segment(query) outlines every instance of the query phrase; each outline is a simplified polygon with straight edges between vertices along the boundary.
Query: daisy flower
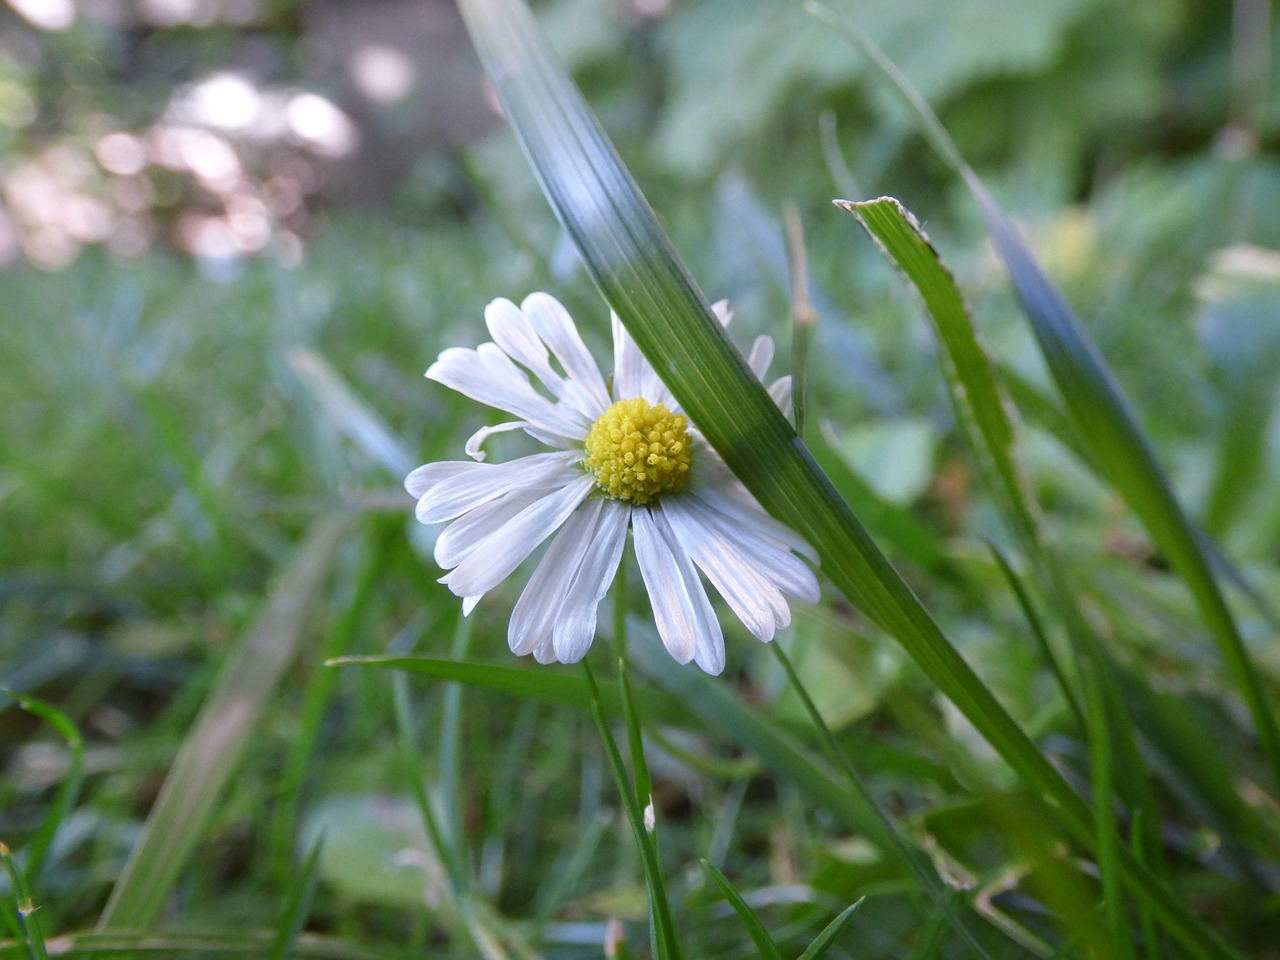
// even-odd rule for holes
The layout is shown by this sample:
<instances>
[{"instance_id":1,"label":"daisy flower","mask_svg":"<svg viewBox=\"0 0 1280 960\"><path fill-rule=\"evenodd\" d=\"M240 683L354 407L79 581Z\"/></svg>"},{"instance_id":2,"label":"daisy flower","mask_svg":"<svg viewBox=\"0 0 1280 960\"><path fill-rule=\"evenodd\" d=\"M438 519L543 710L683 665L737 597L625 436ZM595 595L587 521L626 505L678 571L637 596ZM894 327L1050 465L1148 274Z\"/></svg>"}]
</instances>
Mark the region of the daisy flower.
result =
<instances>
[{"instance_id":1,"label":"daisy flower","mask_svg":"<svg viewBox=\"0 0 1280 960\"><path fill-rule=\"evenodd\" d=\"M492 341L472 349L447 348L425 376L517 419L479 430L464 447L471 460L429 463L411 472L404 485L417 498L416 519L426 524L449 522L436 541L434 557L447 574L439 580L461 598L467 615L483 595L503 581L547 539L552 538L514 608L509 622L509 646L518 655L532 654L540 662L576 662L586 654L596 631L597 609L616 573L629 530L661 640L674 658L718 675L725 663L723 634L703 583L704 576L753 635L766 642L791 620L786 594L811 603L819 597L816 577L801 555L816 563L816 554L798 535L766 514L689 421L615 315L613 319L614 376L606 382L563 305L546 293L533 293L518 307L506 298L492 301L484 313ZM487 463L482 444L492 433L519 429L550 449L501 463ZM762 379L773 357L773 341L765 335L756 339L747 363ZM790 402L790 377L773 382L769 392L785 411ZM726 305L714 308L722 324L730 322Z\"/></svg>"}]
</instances>

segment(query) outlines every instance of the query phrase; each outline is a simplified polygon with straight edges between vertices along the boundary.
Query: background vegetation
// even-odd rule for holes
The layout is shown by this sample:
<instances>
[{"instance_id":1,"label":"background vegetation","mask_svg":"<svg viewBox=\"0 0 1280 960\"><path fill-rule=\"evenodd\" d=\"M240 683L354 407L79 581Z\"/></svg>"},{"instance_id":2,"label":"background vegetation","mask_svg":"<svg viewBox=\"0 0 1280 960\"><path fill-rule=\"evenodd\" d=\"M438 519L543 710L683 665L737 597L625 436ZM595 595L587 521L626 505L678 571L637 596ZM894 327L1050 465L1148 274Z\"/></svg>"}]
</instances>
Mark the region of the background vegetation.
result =
<instances>
[{"instance_id":1,"label":"background vegetation","mask_svg":"<svg viewBox=\"0 0 1280 960\"><path fill-rule=\"evenodd\" d=\"M3 956L85 952L307 956L599 956L616 918L632 954L648 952L645 876L575 671L515 662L503 641L518 582L493 593L467 622L443 587L398 481L417 462L454 458L486 414L420 377L441 348L480 342L483 304L545 288L563 298L603 357L608 315L484 90L450 3L79 4L14 3L0 11L0 256L0 689L0 838L8 848ZM809 433L839 489L979 676L1084 796L1110 795L1098 771L1114 773L1122 833L1206 924L1245 955L1274 956L1280 937L1277 796L1253 722L1183 581L1111 484L1047 370L970 196L853 46L798 4L776 0L556 0L535 10L704 290L735 305L735 338L791 336L782 206L794 203L805 232L819 340L811 355ZM1273 415L1280 358L1280 172L1273 30L1263 3L982 0L883 4L850 0L830 6L882 46L929 101L1079 314L1130 398L1183 503L1243 575L1228 596L1269 701L1280 677L1273 604L1280 602L1280 453ZM758 949L698 859L720 868L788 955L799 955L834 915L866 897L828 956L964 956L976 951L921 884L836 796L841 775L776 659L729 619L727 675L713 682L665 666L637 598L631 651L668 892L685 955L747 957ZM780 642L867 789L942 878L973 936L991 956L1107 955L1118 943L1088 932L1120 898L1102 860L1051 836L1021 782L884 632L829 587ZM1087 693L1076 624L1025 554L956 417L920 300L833 197L862 198L893 194L918 215L953 272L1020 416L1019 456L1043 514L1038 525L1124 705L1116 762L1104 759L1068 691ZM506 690L448 684L324 660L387 652L521 668ZM1136 907L1113 926L1134 926L1149 957L1177 951ZM614 674L607 635L590 657L602 680ZM1009 555L1033 621L990 544ZM402 24L431 23L432 47Z\"/></svg>"}]
</instances>

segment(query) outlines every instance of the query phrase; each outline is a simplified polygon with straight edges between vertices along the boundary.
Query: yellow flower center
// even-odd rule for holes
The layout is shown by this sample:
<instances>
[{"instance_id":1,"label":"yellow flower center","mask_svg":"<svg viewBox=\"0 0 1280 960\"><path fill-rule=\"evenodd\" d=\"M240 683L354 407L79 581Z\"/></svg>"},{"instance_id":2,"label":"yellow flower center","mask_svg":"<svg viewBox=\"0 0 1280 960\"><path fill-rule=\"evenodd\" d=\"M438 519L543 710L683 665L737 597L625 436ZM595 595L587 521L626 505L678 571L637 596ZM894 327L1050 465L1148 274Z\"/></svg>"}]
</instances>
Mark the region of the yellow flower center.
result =
<instances>
[{"instance_id":1,"label":"yellow flower center","mask_svg":"<svg viewBox=\"0 0 1280 960\"><path fill-rule=\"evenodd\" d=\"M662 403L652 407L644 398L637 398L616 402L595 422L585 442L586 457L583 464L595 476L598 487L612 498L643 505L659 494L679 492L685 485L692 460L691 444L685 416L669 412Z\"/></svg>"}]
</instances>

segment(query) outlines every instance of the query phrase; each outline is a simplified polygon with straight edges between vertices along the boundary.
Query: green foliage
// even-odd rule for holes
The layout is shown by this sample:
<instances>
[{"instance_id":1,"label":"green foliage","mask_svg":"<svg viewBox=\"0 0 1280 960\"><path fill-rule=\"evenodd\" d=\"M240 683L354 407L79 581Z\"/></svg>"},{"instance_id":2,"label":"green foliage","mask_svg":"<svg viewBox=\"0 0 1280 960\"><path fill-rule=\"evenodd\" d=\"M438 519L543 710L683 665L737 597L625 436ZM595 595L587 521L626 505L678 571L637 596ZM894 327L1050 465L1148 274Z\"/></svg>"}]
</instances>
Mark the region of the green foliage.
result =
<instances>
[{"instance_id":1,"label":"green foliage","mask_svg":"<svg viewBox=\"0 0 1280 960\"><path fill-rule=\"evenodd\" d=\"M1280 182L1275 97L1259 119L1237 105L1227 4L833 2L834 13L880 44L930 104L988 189L987 208L1030 306L1070 303L1079 321L1041 316L1039 344L987 239L983 214L876 81L875 67L799 3L686 0L658 18L606 0L556 0L534 8L658 215L656 225L563 84L507 106L519 125L549 91L592 163L544 127L530 149L570 231L557 224L508 131L423 161L390 210L332 212L296 264L289 249L224 263L158 254L126 263L91 248L60 273L13 265L0 276L0 686L20 696L0 699L0 958L81 955L529 958L630 957L1119 957L1261 955L1277 941L1273 875L1280 835L1263 719L1276 701L1280 460L1275 431ZM463 438L490 418L420 376L442 348L481 342L487 300L547 288L566 302L601 358L609 315L594 278L652 356L673 360L672 388L759 496L822 548L823 601L795 612L774 659L726 614L727 675L711 679L666 657L638 593L617 593L589 659L594 674L514 661L504 642L519 575L462 620L400 486L406 464L461 457ZM150 31L140 63L169 65L125 89L111 31L38 34L9 17L42 64L0 54L0 146L6 171L63 134L88 155L93 116L147 125L186 72L219 66L238 35L228 26ZM760 332L787 344L791 284L779 213L785 200L799 207L819 323L809 355L805 448L741 374L740 351ZM706 324L696 287L736 307L728 340ZM282 3L258 26L288 48L298 10ZM610 178L593 222L574 206L590 176ZM846 195L874 244L829 200ZM1072 352L1055 324L1098 348ZM1202 613L1213 590L1224 595L1216 622Z\"/></svg>"}]
</instances>

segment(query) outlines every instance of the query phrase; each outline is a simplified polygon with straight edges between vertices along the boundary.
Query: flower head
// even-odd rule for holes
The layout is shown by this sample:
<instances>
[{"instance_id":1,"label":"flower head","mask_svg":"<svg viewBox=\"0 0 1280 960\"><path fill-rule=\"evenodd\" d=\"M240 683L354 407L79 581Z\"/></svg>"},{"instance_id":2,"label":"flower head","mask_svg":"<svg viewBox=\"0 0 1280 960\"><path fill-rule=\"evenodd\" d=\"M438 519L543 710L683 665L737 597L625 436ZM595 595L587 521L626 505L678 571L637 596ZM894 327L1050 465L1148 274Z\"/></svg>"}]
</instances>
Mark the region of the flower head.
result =
<instances>
[{"instance_id":1,"label":"flower head","mask_svg":"<svg viewBox=\"0 0 1280 960\"><path fill-rule=\"evenodd\" d=\"M791 620L786 595L812 602L819 596L815 575L798 554L816 562L816 555L800 537L766 514L696 430L615 316L613 321L614 375L607 384L564 307L547 293L533 293L519 306L499 298L484 313L492 341L474 349L446 349L426 375L476 401L508 412L518 419L479 430L465 445L471 460L430 463L412 472L404 485L418 500L416 516L423 523L449 522L436 541L435 559L448 573L440 580L464 600L464 614L548 539L552 539L514 608L509 625L509 647L519 655L532 653L539 662L575 662L584 656L594 636L598 606L616 573L629 529L660 637L677 662L693 660L710 674L724 669L724 637L702 581L704 575L752 634L767 642ZM550 449L502 463L488 464L482 446L489 434L519 429ZM758 337L747 362L762 379L774 354L771 338ZM790 405L790 377L769 387L780 407ZM727 325L730 312L717 303L716 314Z\"/></svg>"}]
</instances>

